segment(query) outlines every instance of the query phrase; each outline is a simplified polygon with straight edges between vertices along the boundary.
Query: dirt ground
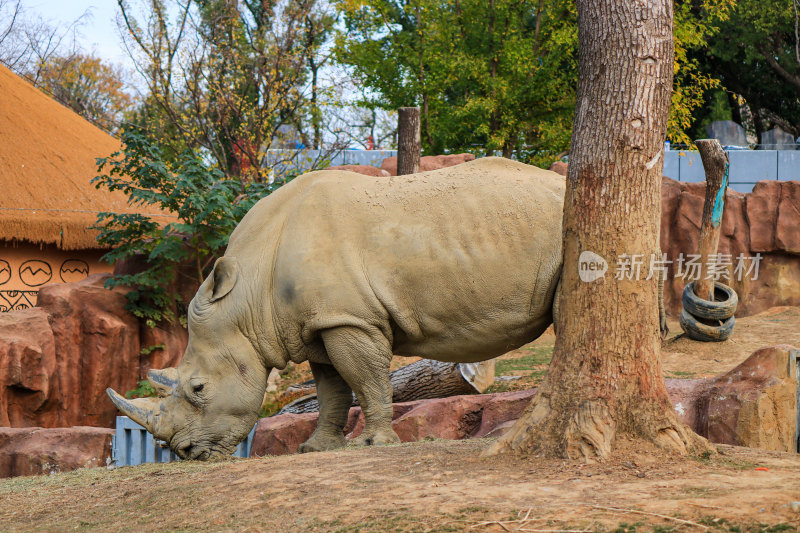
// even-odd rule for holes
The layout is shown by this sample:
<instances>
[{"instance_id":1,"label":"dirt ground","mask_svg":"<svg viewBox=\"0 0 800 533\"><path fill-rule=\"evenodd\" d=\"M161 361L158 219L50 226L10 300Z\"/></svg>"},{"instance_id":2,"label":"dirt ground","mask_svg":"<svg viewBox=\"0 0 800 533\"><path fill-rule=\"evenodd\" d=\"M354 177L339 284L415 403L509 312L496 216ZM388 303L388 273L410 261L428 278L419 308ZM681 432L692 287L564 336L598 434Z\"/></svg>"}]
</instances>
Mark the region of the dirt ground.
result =
<instances>
[{"instance_id":1,"label":"dirt ground","mask_svg":"<svg viewBox=\"0 0 800 533\"><path fill-rule=\"evenodd\" d=\"M259 458L212 464L189 462L113 469L86 469L59 475L9 479L0 482L0 528L4 531L126 531L402 532L602 531L796 531L800 521L800 510L792 510L792 502L800 502L800 459L793 455L722 446L719 454L708 458L679 458L651 450L622 451L611 462L589 465L531 457L482 457L487 440L437 441L301 455Z\"/></svg>"},{"instance_id":2,"label":"dirt ground","mask_svg":"<svg viewBox=\"0 0 800 533\"><path fill-rule=\"evenodd\" d=\"M258 458L210 464L190 462L113 469L86 469L64 474L0 480L0 531L128 531L401 532L606 531L687 531L764 532L797 531L800 526L800 455L721 446L718 454L706 457L676 457L623 442L610 462L589 465L537 457L483 457L487 439L464 441L434 441L303 455ZM757 316L738 320L733 338L723 343L698 343L681 336L677 322L670 321L672 333L665 343L662 356L666 377L705 378L731 369L760 347L783 343L800 346L800 307L776 308ZM547 335L498 359L496 374L520 379L499 381L494 390L510 390L532 386L543 378L553 347L554 335ZM304 379L304 369L298 366L286 374L282 386Z\"/></svg>"}]
</instances>

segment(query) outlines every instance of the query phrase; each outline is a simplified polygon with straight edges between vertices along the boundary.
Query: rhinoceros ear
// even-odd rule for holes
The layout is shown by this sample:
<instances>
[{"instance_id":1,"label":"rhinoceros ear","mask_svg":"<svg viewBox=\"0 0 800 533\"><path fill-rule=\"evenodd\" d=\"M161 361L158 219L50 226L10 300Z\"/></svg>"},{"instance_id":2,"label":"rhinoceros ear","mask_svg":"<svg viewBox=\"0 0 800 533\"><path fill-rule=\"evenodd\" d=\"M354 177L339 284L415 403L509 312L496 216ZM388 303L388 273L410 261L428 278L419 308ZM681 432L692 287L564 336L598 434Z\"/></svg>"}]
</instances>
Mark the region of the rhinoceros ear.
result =
<instances>
[{"instance_id":1,"label":"rhinoceros ear","mask_svg":"<svg viewBox=\"0 0 800 533\"><path fill-rule=\"evenodd\" d=\"M214 302L226 296L234 287L239 275L239 267L238 263L234 258L228 257L220 257L216 262L212 274L211 294L209 297L209 302Z\"/></svg>"}]
</instances>

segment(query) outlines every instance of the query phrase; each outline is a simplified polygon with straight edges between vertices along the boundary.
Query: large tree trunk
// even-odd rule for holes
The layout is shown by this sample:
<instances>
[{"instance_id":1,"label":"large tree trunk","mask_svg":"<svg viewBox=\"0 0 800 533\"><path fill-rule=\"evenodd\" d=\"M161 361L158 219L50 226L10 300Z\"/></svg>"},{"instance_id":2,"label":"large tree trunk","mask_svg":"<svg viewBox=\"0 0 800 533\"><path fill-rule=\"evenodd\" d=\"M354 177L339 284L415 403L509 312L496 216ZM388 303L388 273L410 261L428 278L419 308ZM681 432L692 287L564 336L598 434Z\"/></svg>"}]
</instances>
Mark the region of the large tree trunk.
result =
<instances>
[{"instance_id":1,"label":"large tree trunk","mask_svg":"<svg viewBox=\"0 0 800 533\"><path fill-rule=\"evenodd\" d=\"M652 253L661 259L658 237L664 145L673 71L672 0L651 0L647 2L603 0L578 0L580 57L578 97L572 137L563 220L564 260L556 321L557 341L548 374L537 395L516 425L490 448L489 453L504 451L531 452L583 460L604 459L611 454L616 440L623 436L646 440L682 453L709 449L707 442L678 421L668 396L659 360L660 346L656 283L658 275L647 278ZM581 281L578 263L593 260L592 253L608 262L609 270L595 281ZM633 264L642 263L640 275L616 277L618 256L634 257Z\"/></svg>"}]
</instances>

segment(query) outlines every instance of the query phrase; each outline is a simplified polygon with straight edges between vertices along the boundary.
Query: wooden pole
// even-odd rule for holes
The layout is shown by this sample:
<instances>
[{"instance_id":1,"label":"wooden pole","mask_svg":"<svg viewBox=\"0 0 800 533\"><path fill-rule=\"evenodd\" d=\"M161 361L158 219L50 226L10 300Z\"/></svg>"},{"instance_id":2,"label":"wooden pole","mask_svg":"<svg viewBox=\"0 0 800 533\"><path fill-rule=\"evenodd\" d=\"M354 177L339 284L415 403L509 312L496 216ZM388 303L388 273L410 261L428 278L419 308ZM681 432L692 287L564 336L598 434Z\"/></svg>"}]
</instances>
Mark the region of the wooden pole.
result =
<instances>
[{"instance_id":1,"label":"wooden pole","mask_svg":"<svg viewBox=\"0 0 800 533\"><path fill-rule=\"evenodd\" d=\"M694 291L697 296L708 301L714 301L714 279L707 279L709 267L716 259L720 234L724 203L725 190L727 186L729 158L717 139L702 139L695 142L701 157L706 177L706 186L705 201L702 216L698 249L701 263L700 272L700 279L694 282Z\"/></svg>"},{"instance_id":2,"label":"wooden pole","mask_svg":"<svg viewBox=\"0 0 800 533\"><path fill-rule=\"evenodd\" d=\"M420 120L420 109L417 107L403 107L398 109L398 160L397 175L413 174L419 172L420 164L421 145Z\"/></svg>"}]
</instances>

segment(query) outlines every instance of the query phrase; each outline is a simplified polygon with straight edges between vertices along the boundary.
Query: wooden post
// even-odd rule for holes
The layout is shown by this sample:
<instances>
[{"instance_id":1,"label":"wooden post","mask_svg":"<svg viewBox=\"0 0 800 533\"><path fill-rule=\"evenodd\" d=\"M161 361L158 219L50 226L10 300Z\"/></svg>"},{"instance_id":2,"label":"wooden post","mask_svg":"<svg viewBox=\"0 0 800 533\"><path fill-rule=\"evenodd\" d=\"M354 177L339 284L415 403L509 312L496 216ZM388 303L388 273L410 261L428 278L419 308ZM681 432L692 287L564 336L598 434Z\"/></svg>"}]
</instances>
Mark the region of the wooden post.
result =
<instances>
[{"instance_id":1,"label":"wooden post","mask_svg":"<svg viewBox=\"0 0 800 533\"><path fill-rule=\"evenodd\" d=\"M706 279L709 268L709 264L715 261L718 248L724 204L725 190L727 186L728 174L727 170L729 161L728 156L717 139L702 139L695 142L702 159L706 177L706 192L701 224L698 251L701 263L700 272L700 279L694 282L694 291L697 296L708 301L714 301L714 280Z\"/></svg>"},{"instance_id":2,"label":"wooden post","mask_svg":"<svg viewBox=\"0 0 800 533\"><path fill-rule=\"evenodd\" d=\"M403 107L398 109L398 160L397 175L413 174L419 172L420 164L421 145L420 120L420 109L417 107Z\"/></svg>"}]
</instances>

